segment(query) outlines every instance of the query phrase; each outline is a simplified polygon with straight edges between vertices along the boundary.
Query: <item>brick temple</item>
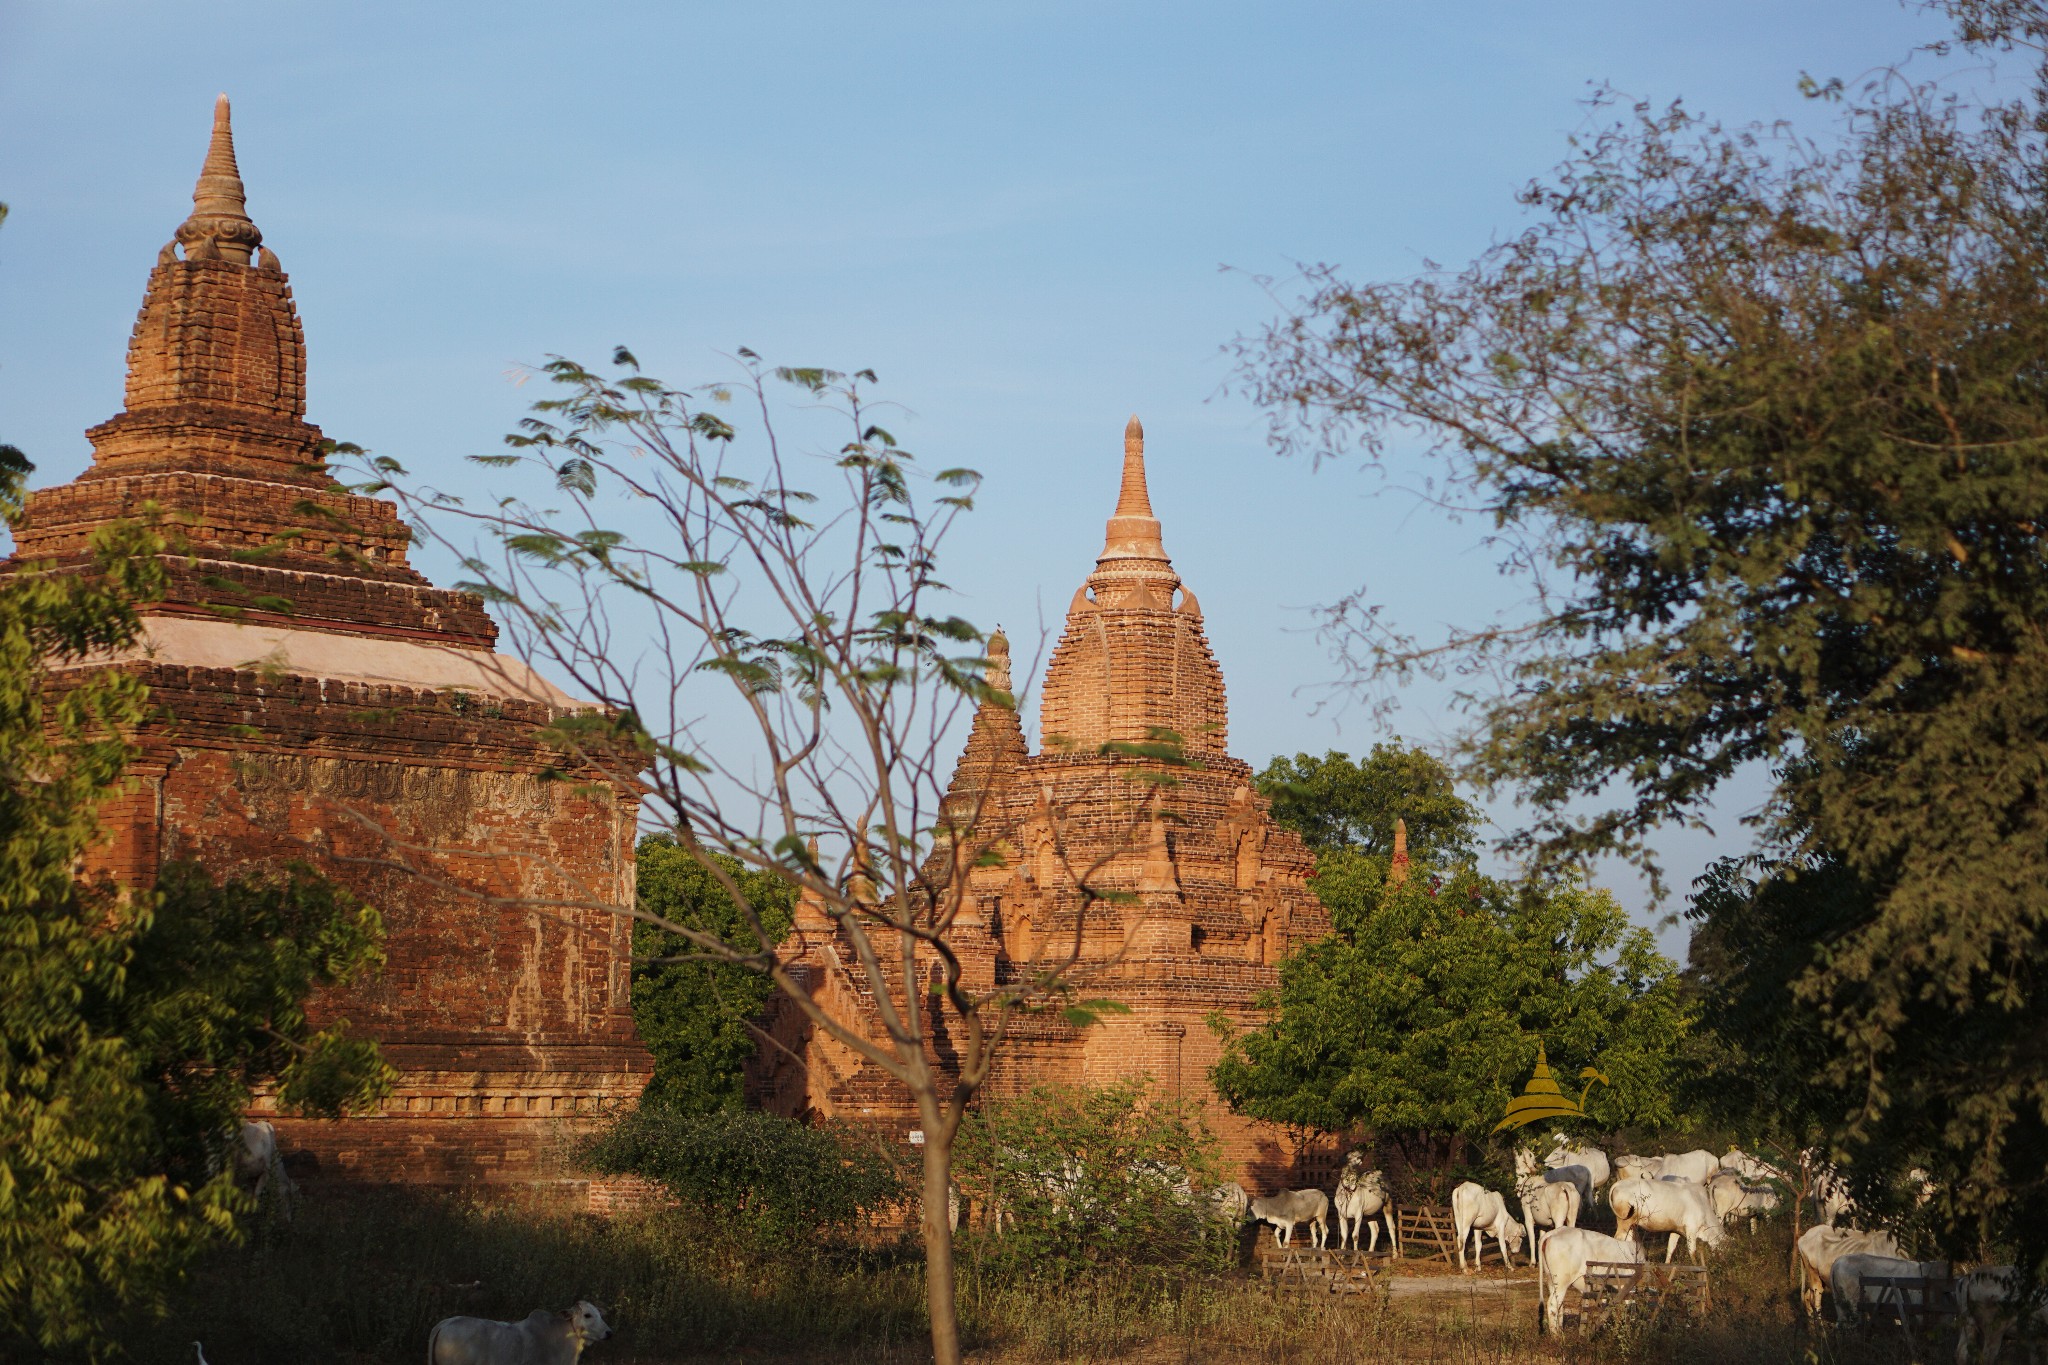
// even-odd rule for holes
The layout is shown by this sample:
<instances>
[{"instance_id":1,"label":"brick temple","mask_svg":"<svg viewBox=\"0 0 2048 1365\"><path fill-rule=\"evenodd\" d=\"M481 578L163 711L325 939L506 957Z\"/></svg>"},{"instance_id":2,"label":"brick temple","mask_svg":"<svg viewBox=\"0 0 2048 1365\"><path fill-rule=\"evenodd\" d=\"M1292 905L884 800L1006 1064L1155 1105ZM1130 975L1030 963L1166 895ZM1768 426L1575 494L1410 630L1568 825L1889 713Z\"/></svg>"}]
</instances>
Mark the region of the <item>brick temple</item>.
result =
<instances>
[{"instance_id":1,"label":"brick temple","mask_svg":"<svg viewBox=\"0 0 2048 1365\"><path fill-rule=\"evenodd\" d=\"M1014 708L980 706L944 802L957 823L971 824L973 845L1001 850L1004 864L972 869L953 945L963 958L969 989L987 989L1067 950L1078 934L1085 994L1114 998L1131 1009L1078 1031L1048 1014L1020 1018L991 1079L988 1094L1014 1094L1041 1080L1095 1084L1143 1073L1166 1092L1200 1100L1238 1178L1267 1187L1311 1169L1328 1155L1283 1130L1229 1113L1206 1079L1221 1046L1206 1020L1218 1012L1244 1027L1263 1020L1255 998L1277 985L1277 960L1331 930L1327 912L1306 885L1314 860L1297 836L1274 823L1247 764L1228 754L1226 692L1196 598L1173 569L1148 498L1143 430L1134 416L1126 430L1120 490L1095 569L1075 594L1041 689L1040 752L1031 753ZM779 1003L769 1023L778 1045L760 1052L750 1082L758 1101L786 1113L811 1112L913 1130L915 1113L895 1082L843 1046L815 1032L797 1008ZM850 945L815 905L800 908L793 941L811 990L842 1017L873 1016L864 984L848 972ZM1198 765L1179 771L1172 789L1134 780L1145 760L1104 746L1142 743L1171 730ZM1083 910L1073 875L1088 868L1090 886L1129 895ZM990 641L991 683L1009 689L1008 645L999 634Z\"/></svg>"},{"instance_id":2,"label":"brick temple","mask_svg":"<svg viewBox=\"0 0 2048 1365\"><path fill-rule=\"evenodd\" d=\"M636 810L627 793L540 778L554 757L536 731L575 703L518 660L495 652L496 627L475 597L436 588L407 564L408 535L392 503L350 494L326 468L321 430L305 421L305 341L286 275L247 212L223 95L190 215L158 255L129 344L124 410L90 431L92 466L74 482L34 494L17 537L16 558L85 567L93 529L154 506L183 543L165 561L171 588L146 610L146 640L119 663L145 679L161 717L143 733L131 791L106 811L105 868L131 885L146 885L167 860L194 858L221 877L305 861L379 908L386 923L388 965L377 980L321 1002L316 1017L344 1016L379 1041L403 1078L379 1113L336 1123L276 1119L294 1172L365 1181L525 1185L563 1177L564 1123L639 1094L651 1067L629 1014L630 921L603 909L534 911L531 899L630 907Z\"/></svg>"}]
</instances>

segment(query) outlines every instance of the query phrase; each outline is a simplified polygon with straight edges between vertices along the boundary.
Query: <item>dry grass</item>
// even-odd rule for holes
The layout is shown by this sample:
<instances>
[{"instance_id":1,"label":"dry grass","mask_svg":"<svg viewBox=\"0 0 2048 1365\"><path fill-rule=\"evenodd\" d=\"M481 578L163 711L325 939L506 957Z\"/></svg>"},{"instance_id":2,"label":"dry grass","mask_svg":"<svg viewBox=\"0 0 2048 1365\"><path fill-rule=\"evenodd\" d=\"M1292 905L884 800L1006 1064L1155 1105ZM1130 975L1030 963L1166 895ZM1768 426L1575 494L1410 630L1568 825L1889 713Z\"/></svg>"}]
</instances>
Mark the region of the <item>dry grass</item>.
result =
<instances>
[{"instance_id":1,"label":"dry grass","mask_svg":"<svg viewBox=\"0 0 2048 1365\"><path fill-rule=\"evenodd\" d=\"M128 1344L139 1365L190 1365L192 1340L203 1340L211 1363L417 1361L432 1322L455 1312L508 1319L584 1296L602 1305L617 1334L587 1357L591 1365L828 1361L843 1365L908 1365L926 1360L918 1259L904 1247L756 1246L673 1213L610 1221L540 1209L362 1198L312 1205L295 1226L214 1256L174 1297L171 1323L135 1323ZM964 1266L961 1287L962 1321L975 1360L988 1365L1104 1361L1135 1365L1509 1365L1537 1361L1679 1365L1902 1365L1908 1359L1897 1336L1810 1328L1797 1311L1786 1272L1790 1235L1781 1227L1752 1239L1737 1235L1713 1262L1715 1311L1704 1324L1626 1323L1589 1339L1545 1340L1534 1333L1533 1286L1526 1272L1504 1284L1498 1268L1471 1280L1437 1269L1402 1276L1401 1290L1334 1302L1277 1296L1249 1277L1123 1271L1056 1286ZM1939 1343L1924 1343L1921 1359L1938 1359Z\"/></svg>"}]
</instances>

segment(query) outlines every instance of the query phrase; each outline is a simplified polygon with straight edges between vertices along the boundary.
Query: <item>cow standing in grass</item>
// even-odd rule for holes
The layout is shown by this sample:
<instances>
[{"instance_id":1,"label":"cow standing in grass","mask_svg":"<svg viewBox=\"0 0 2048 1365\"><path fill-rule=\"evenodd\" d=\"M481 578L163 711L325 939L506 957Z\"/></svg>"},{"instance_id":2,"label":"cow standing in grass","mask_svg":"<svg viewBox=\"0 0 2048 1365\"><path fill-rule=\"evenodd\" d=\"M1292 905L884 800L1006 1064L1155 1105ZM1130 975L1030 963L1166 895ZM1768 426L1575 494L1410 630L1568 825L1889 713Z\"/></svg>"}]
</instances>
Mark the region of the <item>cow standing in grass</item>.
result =
<instances>
[{"instance_id":1,"label":"cow standing in grass","mask_svg":"<svg viewBox=\"0 0 2048 1365\"><path fill-rule=\"evenodd\" d=\"M581 1300L559 1314L538 1308L517 1324L471 1317L452 1317L442 1320L430 1332L428 1365L576 1365L586 1346L609 1337L610 1330L597 1306Z\"/></svg>"},{"instance_id":2,"label":"cow standing in grass","mask_svg":"<svg viewBox=\"0 0 2048 1365\"><path fill-rule=\"evenodd\" d=\"M1537 1255L1543 1298L1545 1330L1554 1333L1562 1332L1562 1311L1567 1294L1574 1289L1583 1291L1587 1265L1595 1262L1640 1264L1645 1260L1642 1249L1634 1240L1611 1237L1580 1228L1562 1228L1543 1235Z\"/></svg>"},{"instance_id":3,"label":"cow standing in grass","mask_svg":"<svg viewBox=\"0 0 2048 1365\"><path fill-rule=\"evenodd\" d=\"M1382 1173L1377 1170L1366 1171L1357 1163L1347 1168L1340 1180L1334 1203L1343 1247L1348 1249L1354 1246L1354 1238L1364 1241L1365 1225L1370 1222L1370 1250L1376 1252L1381 1220L1385 1222L1392 1250L1397 1256L1399 1252L1394 1206L1384 1187Z\"/></svg>"},{"instance_id":4,"label":"cow standing in grass","mask_svg":"<svg viewBox=\"0 0 2048 1365\"><path fill-rule=\"evenodd\" d=\"M1483 1266L1483 1239L1488 1231L1495 1236L1505 1266L1513 1268L1512 1250L1520 1250L1524 1240L1524 1228L1511 1216L1504 1196L1468 1180L1452 1190L1451 1204L1455 1234L1458 1242L1458 1263L1462 1272L1466 1267L1466 1242L1472 1242L1475 1266Z\"/></svg>"},{"instance_id":5,"label":"cow standing in grass","mask_svg":"<svg viewBox=\"0 0 2048 1365\"><path fill-rule=\"evenodd\" d=\"M296 1189L284 1166L274 1126L266 1120L244 1120L229 1152L233 1178L237 1186L249 1192L261 1206L266 1192L273 1196L275 1212L287 1222L292 1220Z\"/></svg>"},{"instance_id":6,"label":"cow standing in grass","mask_svg":"<svg viewBox=\"0 0 2048 1365\"><path fill-rule=\"evenodd\" d=\"M1703 1242L1711 1248L1720 1246L1723 1240L1722 1222L1705 1187L1686 1180L1649 1180L1630 1178L1616 1182L1610 1191L1610 1203L1616 1218L1616 1236L1626 1237L1638 1227L1647 1232L1668 1234L1666 1263L1673 1261L1680 1236L1684 1237L1690 1258L1698 1262L1698 1244Z\"/></svg>"},{"instance_id":7,"label":"cow standing in grass","mask_svg":"<svg viewBox=\"0 0 2048 1365\"><path fill-rule=\"evenodd\" d=\"M1797 1250L1802 1271L1801 1297L1809 1314L1819 1316L1823 1292L1830 1285L1830 1274L1834 1261L1842 1255L1864 1253L1897 1257L1899 1246L1891 1233L1838 1228L1826 1222L1807 1229L1798 1239Z\"/></svg>"},{"instance_id":8,"label":"cow standing in grass","mask_svg":"<svg viewBox=\"0 0 2048 1365\"><path fill-rule=\"evenodd\" d=\"M1276 1246L1290 1246L1293 1229L1303 1221L1312 1224L1311 1234L1313 1247L1322 1248L1327 1242L1327 1221L1330 1203L1328 1196L1318 1189L1288 1191L1252 1200L1249 1208L1253 1219L1273 1224Z\"/></svg>"}]
</instances>

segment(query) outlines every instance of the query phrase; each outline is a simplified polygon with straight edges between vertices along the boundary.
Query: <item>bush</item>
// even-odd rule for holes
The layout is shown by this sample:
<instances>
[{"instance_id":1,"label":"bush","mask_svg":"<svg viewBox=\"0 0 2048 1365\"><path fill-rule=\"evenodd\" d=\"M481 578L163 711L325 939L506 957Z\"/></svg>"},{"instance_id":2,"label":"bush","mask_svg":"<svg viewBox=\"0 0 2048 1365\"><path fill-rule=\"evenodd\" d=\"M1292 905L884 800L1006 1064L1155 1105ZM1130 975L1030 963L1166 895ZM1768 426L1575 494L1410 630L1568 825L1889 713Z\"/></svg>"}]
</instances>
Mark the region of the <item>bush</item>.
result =
<instances>
[{"instance_id":1,"label":"bush","mask_svg":"<svg viewBox=\"0 0 2048 1365\"><path fill-rule=\"evenodd\" d=\"M686 1207L772 1235L830 1230L845 1232L906 1197L906 1184L899 1166L879 1141L840 1125L809 1126L777 1115L750 1110L696 1112L655 1102L644 1104L580 1145L581 1162L599 1173L636 1175L657 1182Z\"/></svg>"},{"instance_id":2,"label":"bush","mask_svg":"<svg viewBox=\"0 0 2048 1365\"><path fill-rule=\"evenodd\" d=\"M1133 1079L1098 1088L1047 1085L1016 1099L985 1103L963 1124L955 1154L955 1179L982 1225L964 1238L970 1256L1010 1271L1066 1277L1087 1268L1109 1265L1224 1264L1235 1250L1235 1230L1212 1217L1205 1191L1217 1181L1219 1147L1192 1102L1155 1095L1149 1079Z\"/></svg>"}]
</instances>

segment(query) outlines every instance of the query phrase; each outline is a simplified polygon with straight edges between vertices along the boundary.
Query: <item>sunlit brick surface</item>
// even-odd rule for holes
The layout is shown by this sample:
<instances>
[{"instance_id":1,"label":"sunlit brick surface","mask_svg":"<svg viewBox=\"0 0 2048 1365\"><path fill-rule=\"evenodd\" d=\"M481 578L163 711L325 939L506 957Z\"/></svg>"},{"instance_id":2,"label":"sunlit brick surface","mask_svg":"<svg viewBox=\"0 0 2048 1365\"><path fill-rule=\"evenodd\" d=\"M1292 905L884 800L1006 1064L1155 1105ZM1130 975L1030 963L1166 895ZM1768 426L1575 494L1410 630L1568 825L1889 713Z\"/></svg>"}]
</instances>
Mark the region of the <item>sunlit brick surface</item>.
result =
<instances>
[{"instance_id":1,"label":"sunlit brick surface","mask_svg":"<svg viewBox=\"0 0 2048 1365\"><path fill-rule=\"evenodd\" d=\"M304 422L304 340L286 279L245 214L223 105L192 215L151 273L130 349L126 410L91 431L95 463L74 482L32 496L14 558L85 571L90 533L114 519L155 511L179 542L166 598L148 609L151 640L118 662L147 679L160 717L143 732L131 790L107 805L101 865L127 883L145 884L167 859L194 857L220 877L307 862L375 904L386 920L388 964L378 979L317 1001L316 1018L344 1017L382 1042L403 1080L379 1113L333 1124L277 1118L288 1161L301 1178L472 1185L551 1186L570 1179L564 1155L570 1134L641 1090L650 1068L629 1013L630 922L611 911L632 905L634 808L620 792L539 777L556 759L535 733L568 699L493 651L497 630L475 598L435 588L407 564L407 534L392 504L348 493L324 467L319 429Z\"/></svg>"}]
</instances>

